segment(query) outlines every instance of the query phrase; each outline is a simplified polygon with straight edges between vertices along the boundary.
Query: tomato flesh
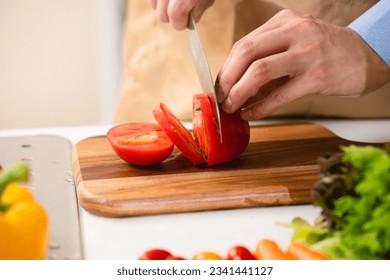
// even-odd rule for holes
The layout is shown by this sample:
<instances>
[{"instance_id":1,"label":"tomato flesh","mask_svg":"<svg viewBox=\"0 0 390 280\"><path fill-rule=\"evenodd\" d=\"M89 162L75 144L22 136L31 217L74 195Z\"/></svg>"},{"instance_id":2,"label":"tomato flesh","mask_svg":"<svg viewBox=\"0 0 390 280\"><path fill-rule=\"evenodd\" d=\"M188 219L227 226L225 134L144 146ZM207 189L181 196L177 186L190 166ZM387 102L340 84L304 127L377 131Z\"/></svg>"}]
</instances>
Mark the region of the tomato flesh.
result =
<instances>
[{"instance_id":1,"label":"tomato flesh","mask_svg":"<svg viewBox=\"0 0 390 280\"><path fill-rule=\"evenodd\" d=\"M132 164L143 166L155 165L164 161L172 152L174 146L172 142L158 124L152 123L129 123L125 124L119 125L110 129L107 134L107 138L113 149L120 158Z\"/></svg>"}]
</instances>

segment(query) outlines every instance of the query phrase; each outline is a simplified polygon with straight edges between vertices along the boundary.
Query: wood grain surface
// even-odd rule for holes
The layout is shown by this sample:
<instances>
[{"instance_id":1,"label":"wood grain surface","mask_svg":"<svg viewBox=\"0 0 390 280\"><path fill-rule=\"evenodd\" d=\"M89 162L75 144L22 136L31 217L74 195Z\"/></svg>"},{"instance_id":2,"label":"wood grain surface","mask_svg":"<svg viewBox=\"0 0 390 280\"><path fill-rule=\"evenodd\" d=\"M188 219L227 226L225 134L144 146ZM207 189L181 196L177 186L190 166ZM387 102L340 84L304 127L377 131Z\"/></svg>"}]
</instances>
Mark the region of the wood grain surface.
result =
<instances>
[{"instance_id":1,"label":"wood grain surface","mask_svg":"<svg viewBox=\"0 0 390 280\"><path fill-rule=\"evenodd\" d=\"M126 163L115 154L104 135L85 139L76 144L73 151L73 171L80 203L85 210L97 215L117 217L159 214L180 212L281 205L306 204L311 202L310 189L318 177L317 158L325 154L339 151L339 146L353 143L340 138L322 126L306 123L282 124L251 127L251 141L246 151L234 161L211 168L194 167L177 149L160 166L148 167L139 167Z\"/></svg>"}]
</instances>

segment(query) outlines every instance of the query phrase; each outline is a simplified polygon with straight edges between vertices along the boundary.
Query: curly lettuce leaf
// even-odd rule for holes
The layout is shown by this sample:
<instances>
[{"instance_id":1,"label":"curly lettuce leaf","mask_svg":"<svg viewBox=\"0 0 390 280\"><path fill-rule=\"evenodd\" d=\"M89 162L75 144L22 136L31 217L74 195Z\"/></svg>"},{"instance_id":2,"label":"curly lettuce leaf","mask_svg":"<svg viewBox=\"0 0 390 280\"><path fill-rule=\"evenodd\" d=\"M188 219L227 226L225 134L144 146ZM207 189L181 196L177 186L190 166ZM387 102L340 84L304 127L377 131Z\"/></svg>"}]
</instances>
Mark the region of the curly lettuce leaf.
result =
<instances>
[{"instance_id":1,"label":"curly lettuce leaf","mask_svg":"<svg viewBox=\"0 0 390 280\"><path fill-rule=\"evenodd\" d=\"M321 179L312 187L313 204L322 208L321 217L323 223L312 226L306 222L293 222L294 234L293 239L300 239L333 258L342 259L390 259L390 156L387 150L372 146L363 146L350 145L341 148L344 153L325 156L319 160L319 172Z\"/></svg>"},{"instance_id":2,"label":"curly lettuce leaf","mask_svg":"<svg viewBox=\"0 0 390 280\"><path fill-rule=\"evenodd\" d=\"M311 245L316 243L320 241L329 236L330 232L329 228L328 228L323 225L318 224L313 226L305 220L301 218L298 217L293 219L292 223L287 225L293 229L294 233L292 237L292 241L299 241L308 245Z\"/></svg>"},{"instance_id":3,"label":"curly lettuce leaf","mask_svg":"<svg viewBox=\"0 0 390 280\"><path fill-rule=\"evenodd\" d=\"M355 190L356 196L347 195L339 198L334 201L334 213L336 223L341 230L340 242L355 253L353 258L362 259L375 259L388 258L390 253L390 177L390 155L383 149L371 146L367 146L361 147L352 145L341 149L346 153L342 160L351 164L355 168L354 176Z\"/></svg>"}]
</instances>

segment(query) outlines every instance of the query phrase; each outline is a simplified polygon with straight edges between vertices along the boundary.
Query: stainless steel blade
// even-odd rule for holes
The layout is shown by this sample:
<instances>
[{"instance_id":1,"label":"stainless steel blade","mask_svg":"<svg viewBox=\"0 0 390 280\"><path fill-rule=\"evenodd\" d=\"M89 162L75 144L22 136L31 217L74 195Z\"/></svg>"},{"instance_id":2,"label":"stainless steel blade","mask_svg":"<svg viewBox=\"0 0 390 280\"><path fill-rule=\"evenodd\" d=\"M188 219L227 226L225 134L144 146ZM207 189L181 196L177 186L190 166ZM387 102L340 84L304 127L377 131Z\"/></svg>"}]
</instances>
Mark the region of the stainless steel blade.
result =
<instances>
[{"instance_id":1,"label":"stainless steel blade","mask_svg":"<svg viewBox=\"0 0 390 280\"><path fill-rule=\"evenodd\" d=\"M203 92L210 97L215 118L216 118L216 123L220 137L220 141L222 142L222 136L220 115L219 108L217 104L217 98L213 79L211 73L202 44L200 38L199 34L197 30L195 20L190 12L188 27L189 31L189 45L190 49L193 59L196 70Z\"/></svg>"}]
</instances>

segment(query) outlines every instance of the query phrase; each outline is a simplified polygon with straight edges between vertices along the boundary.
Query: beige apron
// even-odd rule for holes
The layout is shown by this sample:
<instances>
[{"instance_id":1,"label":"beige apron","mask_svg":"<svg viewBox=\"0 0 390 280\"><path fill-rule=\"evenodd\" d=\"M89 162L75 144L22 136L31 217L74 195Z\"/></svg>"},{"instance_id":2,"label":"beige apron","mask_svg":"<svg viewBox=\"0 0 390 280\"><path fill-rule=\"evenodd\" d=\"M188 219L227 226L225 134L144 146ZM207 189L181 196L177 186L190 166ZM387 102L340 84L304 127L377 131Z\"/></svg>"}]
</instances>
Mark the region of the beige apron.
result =
<instances>
[{"instance_id":1,"label":"beige apron","mask_svg":"<svg viewBox=\"0 0 390 280\"><path fill-rule=\"evenodd\" d=\"M124 66L120 98L114 118L114 123L121 123L135 121L153 121L152 109L160 102L165 103L181 120L191 120L192 96L201 92L199 84L188 48L187 35L186 31L176 31L168 24L159 22L155 12L147 1L130 0L127 5L127 10L124 34ZM279 11L286 8L292 9L304 14L309 14L331 23L346 26L379 0L308 0L304 1L284 0L248 0L238 1L216 0L212 7L207 10L198 26L214 79L223 64L229 52L234 41L240 38L262 24ZM287 115L308 117L313 116L342 117L390 117L390 82L379 90L365 96L357 98L348 98L324 96L309 96L302 98L273 114L273 116Z\"/></svg>"}]
</instances>

